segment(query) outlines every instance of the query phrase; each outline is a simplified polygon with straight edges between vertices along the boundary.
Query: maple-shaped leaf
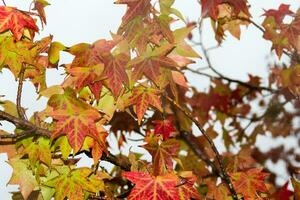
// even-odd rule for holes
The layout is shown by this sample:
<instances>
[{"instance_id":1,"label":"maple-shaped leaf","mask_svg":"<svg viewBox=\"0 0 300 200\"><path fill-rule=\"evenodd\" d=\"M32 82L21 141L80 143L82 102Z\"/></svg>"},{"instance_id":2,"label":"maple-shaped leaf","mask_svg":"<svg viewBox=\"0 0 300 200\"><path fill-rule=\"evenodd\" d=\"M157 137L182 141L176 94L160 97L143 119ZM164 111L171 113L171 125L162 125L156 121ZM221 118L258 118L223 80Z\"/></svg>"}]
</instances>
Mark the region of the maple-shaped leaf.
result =
<instances>
[{"instance_id":1,"label":"maple-shaped leaf","mask_svg":"<svg viewBox=\"0 0 300 200\"><path fill-rule=\"evenodd\" d=\"M68 71L73 78L74 76L73 83L75 85L76 90L81 90L82 88L86 86L93 85L93 83L99 81L98 79L99 79L104 69L104 65L101 63L93 66L83 67L75 67L67 69L66 71Z\"/></svg>"},{"instance_id":2,"label":"maple-shaped leaf","mask_svg":"<svg viewBox=\"0 0 300 200\"><path fill-rule=\"evenodd\" d=\"M26 12L21 11L14 7L12 7L0 6L0 33L9 30L13 33L15 40L20 40L23 35L24 29L27 28L35 32L33 32L33 33L38 31L38 27L36 26L35 22L32 17L27 14L26 13Z\"/></svg>"},{"instance_id":3,"label":"maple-shaped leaf","mask_svg":"<svg viewBox=\"0 0 300 200\"><path fill-rule=\"evenodd\" d=\"M33 138L29 138L25 140L22 140L21 142L24 147L24 149L22 152L22 154L26 155L27 153L31 166L34 166L39 162L46 164L48 166L52 165L51 164L51 158L50 141L49 139L41 137L34 141L33 142Z\"/></svg>"},{"instance_id":4,"label":"maple-shaped leaf","mask_svg":"<svg viewBox=\"0 0 300 200\"><path fill-rule=\"evenodd\" d=\"M28 160L24 160L19 158L20 157L14 157L7 162L12 166L13 170L12 176L9 181L8 184L16 184L20 186L20 190L22 195L24 199L27 199L28 197L31 193L38 185L38 184L33 173L29 168L30 167L29 162Z\"/></svg>"},{"instance_id":5,"label":"maple-shaped leaf","mask_svg":"<svg viewBox=\"0 0 300 200\"><path fill-rule=\"evenodd\" d=\"M75 56L75 57L71 64L71 68L76 67L89 67L104 63L101 56L103 55L101 54L105 54L111 51L112 48L116 45L116 41L109 41L102 39L100 39L92 44L84 43L77 44L67 49L68 52Z\"/></svg>"},{"instance_id":6,"label":"maple-shaped leaf","mask_svg":"<svg viewBox=\"0 0 300 200\"><path fill-rule=\"evenodd\" d=\"M70 110L62 109L56 110L51 113L51 117L57 121L54 129L52 133L52 138L56 138L62 135L67 135L70 144L76 153L80 149L83 143L86 136L89 136L96 139L98 138L98 132L95 123L99 120L101 116L99 112L94 109L89 109L83 110L76 108L72 109L74 110Z\"/></svg>"},{"instance_id":7,"label":"maple-shaped leaf","mask_svg":"<svg viewBox=\"0 0 300 200\"><path fill-rule=\"evenodd\" d=\"M164 140L168 139L170 137L171 133L173 133L175 130L175 128L171 120L167 119L163 120L156 120L152 122L155 124L154 132L155 134L159 134L163 135Z\"/></svg>"},{"instance_id":8,"label":"maple-shaped leaf","mask_svg":"<svg viewBox=\"0 0 300 200\"><path fill-rule=\"evenodd\" d=\"M138 16L143 16L141 17L148 15L149 11L150 12L151 5L150 1L152 0L118 0L114 3L117 4L125 4L129 7L128 8L125 14L122 18L122 24L127 24L129 21Z\"/></svg>"},{"instance_id":9,"label":"maple-shaped leaf","mask_svg":"<svg viewBox=\"0 0 300 200\"><path fill-rule=\"evenodd\" d=\"M113 57L110 53L109 55L104 57L105 68L104 73L108 81L108 86L111 90L115 97L118 97L123 87L123 83L128 83L128 78L126 73L125 68L129 60L130 59L128 55L124 54L119 54Z\"/></svg>"},{"instance_id":10,"label":"maple-shaped leaf","mask_svg":"<svg viewBox=\"0 0 300 200\"><path fill-rule=\"evenodd\" d=\"M288 189L288 184L290 183L286 182L283 186L273 193L270 197L270 199L275 200L290 200L290 197L292 197L294 193Z\"/></svg>"},{"instance_id":11,"label":"maple-shaped leaf","mask_svg":"<svg viewBox=\"0 0 300 200\"><path fill-rule=\"evenodd\" d=\"M208 191L206 195L207 198L210 199L218 199L227 200L231 199L229 195L230 194L227 187L224 183L217 185L216 184L214 181L210 180L206 180L205 183L207 185Z\"/></svg>"},{"instance_id":12,"label":"maple-shaped leaf","mask_svg":"<svg viewBox=\"0 0 300 200\"><path fill-rule=\"evenodd\" d=\"M58 94L56 94L52 95L48 101L48 105L54 109L52 110L57 110L62 109L67 110L71 112L75 109L79 109L84 110L91 109L91 106L85 102L81 100L77 99L76 93L73 89L69 88L64 88L63 94L60 90Z\"/></svg>"},{"instance_id":13,"label":"maple-shaped leaf","mask_svg":"<svg viewBox=\"0 0 300 200\"><path fill-rule=\"evenodd\" d=\"M128 197L128 200L151 200L155 199L168 200L179 200L179 196L178 191L176 186L178 183L178 177L174 174L170 173L162 176L156 176L156 177L147 173L139 172L124 172L123 176L135 184L134 188L133 189Z\"/></svg>"},{"instance_id":14,"label":"maple-shaped leaf","mask_svg":"<svg viewBox=\"0 0 300 200\"><path fill-rule=\"evenodd\" d=\"M197 177L190 171L184 171L180 173L179 182L178 186L177 184L180 200L189 200L191 199L200 200L201 198L198 191L193 187L197 179Z\"/></svg>"},{"instance_id":15,"label":"maple-shaped leaf","mask_svg":"<svg viewBox=\"0 0 300 200\"><path fill-rule=\"evenodd\" d=\"M160 111L162 111L161 102L160 97L158 96L160 93L160 91L153 88L147 87L139 86L135 88L134 88L132 92L132 95L129 101L130 101L130 104L135 106L135 111L137 115L138 121L139 125L140 124L144 115L146 111L149 106L150 105L156 108Z\"/></svg>"},{"instance_id":16,"label":"maple-shaped leaf","mask_svg":"<svg viewBox=\"0 0 300 200\"><path fill-rule=\"evenodd\" d=\"M192 198L198 200L201 198L193 186L195 179L190 177L180 178L176 175L172 173L170 173L160 176L154 176L150 174L142 172L124 172L123 176L135 184L133 189L128 197L129 200L151 200L155 199L159 200L190 200L192 196Z\"/></svg>"},{"instance_id":17,"label":"maple-shaped leaf","mask_svg":"<svg viewBox=\"0 0 300 200\"><path fill-rule=\"evenodd\" d=\"M51 41L52 37L47 37L41 40L34 43L30 41L27 41L23 40L15 42L13 38L11 37L3 36L2 41L0 38L0 68L5 67L9 68L16 78L19 76L19 73L22 67L26 64L27 67L33 66L35 69L36 65L41 65L43 63L39 63L39 57L40 53L42 53L46 50L48 45ZM45 71L45 66L42 65L42 66L39 67L41 68L43 67ZM36 70L41 70L38 66L37 66Z\"/></svg>"},{"instance_id":18,"label":"maple-shaped leaf","mask_svg":"<svg viewBox=\"0 0 300 200\"><path fill-rule=\"evenodd\" d=\"M174 53L175 53L180 56L187 57L197 58L201 58L201 56L188 44L185 40L191 32L195 27L196 26L188 26L190 27L186 27L177 29L173 32L175 40L175 46Z\"/></svg>"},{"instance_id":19,"label":"maple-shaped leaf","mask_svg":"<svg viewBox=\"0 0 300 200\"><path fill-rule=\"evenodd\" d=\"M230 175L232 179L233 185L236 191L244 196L245 200L250 200L254 199L258 196L259 196L258 192L267 192L268 190L266 185L264 181L267 176L268 176L268 173L266 173L262 172L262 169L257 168L253 168L244 172L240 172L232 173Z\"/></svg>"},{"instance_id":20,"label":"maple-shaped leaf","mask_svg":"<svg viewBox=\"0 0 300 200\"><path fill-rule=\"evenodd\" d=\"M144 55L137 57L131 61L127 64L133 68L132 75L134 81L141 79L143 75L144 75L151 80L157 83L159 75L161 74L160 70L163 66L165 68L176 69L178 66L176 62L170 58L166 56L173 48L173 45L167 45L152 51L147 51Z\"/></svg>"},{"instance_id":21,"label":"maple-shaped leaf","mask_svg":"<svg viewBox=\"0 0 300 200\"><path fill-rule=\"evenodd\" d=\"M161 175L165 173L169 170L173 170L173 163L172 158L177 156L179 149L180 145L178 141L174 139L170 139L162 142L159 145L159 137L158 137L154 135L151 135L145 138L145 142L147 142L147 144L143 146L151 155L152 156L153 170L154 175Z\"/></svg>"},{"instance_id":22,"label":"maple-shaped leaf","mask_svg":"<svg viewBox=\"0 0 300 200\"><path fill-rule=\"evenodd\" d=\"M290 7L290 5L285 4L281 4L277 10L275 9L273 9L265 10L265 13L263 15L267 17L274 17L277 24L281 24L282 23L285 16L288 15L293 15L294 13L289 9Z\"/></svg>"},{"instance_id":23,"label":"maple-shaped leaf","mask_svg":"<svg viewBox=\"0 0 300 200\"><path fill-rule=\"evenodd\" d=\"M206 17L208 16L215 20L217 20L218 11L217 7L222 3L222 0L201 0L201 10L202 8L201 15L202 17Z\"/></svg>"},{"instance_id":24,"label":"maple-shaped leaf","mask_svg":"<svg viewBox=\"0 0 300 200\"><path fill-rule=\"evenodd\" d=\"M54 198L57 200L63 200L66 198L74 200L85 200L85 192L89 192L94 194L100 191L104 191L104 184L102 179L108 176L94 175L92 170L88 168L78 168L76 169L72 169L60 171L60 174L44 183L44 185L50 187L55 188L55 194Z\"/></svg>"},{"instance_id":25,"label":"maple-shaped leaf","mask_svg":"<svg viewBox=\"0 0 300 200\"><path fill-rule=\"evenodd\" d=\"M282 25L282 32L281 32L283 36L285 36L288 40L289 44L296 49L299 50L299 46L300 28L300 10L296 15L294 19L290 24L286 25Z\"/></svg>"}]
</instances>

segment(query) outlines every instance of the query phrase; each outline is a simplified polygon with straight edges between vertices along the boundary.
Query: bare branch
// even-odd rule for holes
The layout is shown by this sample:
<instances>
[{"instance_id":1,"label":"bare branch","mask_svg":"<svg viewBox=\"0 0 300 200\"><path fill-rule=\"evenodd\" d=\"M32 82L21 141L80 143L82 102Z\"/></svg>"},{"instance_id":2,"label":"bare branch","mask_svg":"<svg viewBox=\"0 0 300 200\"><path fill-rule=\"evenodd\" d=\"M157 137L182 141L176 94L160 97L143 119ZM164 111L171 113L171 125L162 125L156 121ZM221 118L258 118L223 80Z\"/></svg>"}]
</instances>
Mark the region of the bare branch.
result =
<instances>
[{"instance_id":1,"label":"bare branch","mask_svg":"<svg viewBox=\"0 0 300 200\"><path fill-rule=\"evenodd\" d=\"M21 119L26 119L26 116L24 110L21 105L22 90L23 86L24 76L25 71L25 67L26 66L22 65L19 75L19 79L18 86L16 102L17 110L18 114Z\"/></svg>"},{"instance_id":2,"label":"bare branch","mask_svg":"<svg viewBox=\"0 0 300 200\"><path fill-rule=\"evenodd\" d=\"M6 6L6 4L5 0L2 0L3 5Z\"/></svg>"},{"instance_id":3,"label":"bare branch","mask_svg":"<svg viewBox=\"0 0 300 200\"><path fill-rule=\"evenodd\" d=\"M234 200L238 200L238 197L236 192L234 188L230 178L225 169L223 163L222 158L213 141L210 137L205 131L201 125L198 121L198 120L194 118L192 114L183 108L176 102L168 96L165 94L162 95L175 107L179 110L184 113L184 115L188 117L190 120L194 122L197 127L203 135L207 141L214 152L218 163L220 168L220 172L219 175L221 179L225 182L228 188L229 189ZM197 148L196 145L195 148Z\"/></svg>"}]
</instances>

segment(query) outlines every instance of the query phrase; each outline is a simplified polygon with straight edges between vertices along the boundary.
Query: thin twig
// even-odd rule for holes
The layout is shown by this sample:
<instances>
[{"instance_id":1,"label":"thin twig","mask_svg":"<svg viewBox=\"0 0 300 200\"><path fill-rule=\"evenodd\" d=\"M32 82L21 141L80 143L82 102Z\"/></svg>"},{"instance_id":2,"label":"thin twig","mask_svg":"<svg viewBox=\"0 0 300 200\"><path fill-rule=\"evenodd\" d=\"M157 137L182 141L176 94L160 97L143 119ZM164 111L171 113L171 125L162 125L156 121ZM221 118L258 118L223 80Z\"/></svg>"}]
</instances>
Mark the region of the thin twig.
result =
<instances>
[{"instance_id":1,"label":"thin twig","mask_svg":"<svg viewBox=\"0 0 300 200\"><path fill-rule=\"evenodd\" d=\"M216 159L219 165L220 171L219 175L221 179L225 182L228 188L229 189L234 200L238 200L238 197L233 185L229 176L225 170L221 156L215 145L213 141L210 137L205 131L199 122L194 118L192 114L183 108L176 102L167 95L165 94L162 95L174 106L179 110L184 113L184 115L188 117L190 120L194 122L197 127L203 135L207 141L214 152L216 157Z\"/></svg>"},{"instance_id":2,"label":"thin twig","mask_svg":"<svg viewBox=\"0 0 300 200\"><path fill-rule=\"evenodd\" d=\"M223 75L212 67L209 68L214 69L214 72L216 72L222 76L218 76L220 77L215 76L196 70L189 68L187 68L185 69L196 74L200 75L205 76L212 79L222 79L232 83L236 83L240 85L244 86L252 90L264 90L273 93L278 93L279 91L274 89L262 86L258 86L252 85L246 82L245 82L235 79L230 78Z\"/></svg>"},{"instance_id":3,"label":"thin twig","mask_svg":"<svg viewBox=\"0 0 300 200\"><path fill-rule=\"evenodd\" d=\"M18 89L17 92L16 105L18 114L21 119L26 119L26 116L24 111L21 105L22 90L23 86L24 77L25 71L25 67L26 66L22 65L19 75Z\"/></svg>"},{"instance_id":4,"label":"thin twig","mask_svg":"<svg viewBox=\"0 0 300 200\"><path fill-rule=\"evenodd\" d=\"M2 0L3 5L6 6L6 4L5 0Z\"/></svg>"}]
</instances>

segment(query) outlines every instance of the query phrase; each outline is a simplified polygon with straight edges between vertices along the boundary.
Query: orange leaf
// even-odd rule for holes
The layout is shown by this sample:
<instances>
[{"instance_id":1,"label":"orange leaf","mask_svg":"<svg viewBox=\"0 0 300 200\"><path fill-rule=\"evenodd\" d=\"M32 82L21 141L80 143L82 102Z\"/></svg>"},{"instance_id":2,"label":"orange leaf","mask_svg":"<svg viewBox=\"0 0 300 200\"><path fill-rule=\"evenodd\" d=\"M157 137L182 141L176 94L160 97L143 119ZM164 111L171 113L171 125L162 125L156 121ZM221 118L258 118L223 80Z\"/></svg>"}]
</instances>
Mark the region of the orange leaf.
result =
<instances>
[{"instance_id":1,"label":"orange leaf","mask_svg":"<svg viewBox=\"0 0 300 200\"><path fill-rule=\"evenodd\" d=\"M34 20L28 14L13 7L10 7L0 6L0 32L3 32L9 30L13 33L14 37L16 40L20 40L23 34L24 28L27 28L35 32L31 33L38 32L38 28L36 25Z\"/></svg>"},{"instance_id":2,"label":"orange leaf","mask_svg":"<svg viewBox=\"0 0 300 200\"><path fill-rule=\"evenodd\" d=\"M136 111L137 116L139 124L140 124L145 113L150 104L151 105L155 107L159 110L162 111L161 103L160 99L158 95L160 93L158 90L151 88L147 88L141 86L134 88L133 93L133 94L130 100L130 104L131 104L135 105Z\"/></svg>"},{"instance_id":3,"label":"orange leaf","mask_svg":"<svg viewBox=\"0 0 300 200\"><path fill-rule=\"evenodd\" d=\"M266 184L265 185L264 180L268 175L268 173L265 173L261 171L263 170L258 168L254 168L252 169L247 170L249 171L243 172L231 173L230 175L232 179L235 190L239 193L243 194L245 200L250 200L254 199L258 196L259 196L257 192L267 192L268 190Z\"/></svg>"},{"instance_id":4,"label":"orange leaf","mask_svg":"<svg viewBox=\"0 0 300 200\"><path fill-rule=\"evenodd\" d=\"M152 157L153 169L154 176L155 175L159 175L163 174L169 170L173 170L173 166L172 157L173 157L177 156L180 146L179 142L178 141L174 139L170 139L159 144L159 139L155 135L151 135L147 137L146 136L145 140L147 144L143 146L148 150Z\"/></svg>"}]
</instances>

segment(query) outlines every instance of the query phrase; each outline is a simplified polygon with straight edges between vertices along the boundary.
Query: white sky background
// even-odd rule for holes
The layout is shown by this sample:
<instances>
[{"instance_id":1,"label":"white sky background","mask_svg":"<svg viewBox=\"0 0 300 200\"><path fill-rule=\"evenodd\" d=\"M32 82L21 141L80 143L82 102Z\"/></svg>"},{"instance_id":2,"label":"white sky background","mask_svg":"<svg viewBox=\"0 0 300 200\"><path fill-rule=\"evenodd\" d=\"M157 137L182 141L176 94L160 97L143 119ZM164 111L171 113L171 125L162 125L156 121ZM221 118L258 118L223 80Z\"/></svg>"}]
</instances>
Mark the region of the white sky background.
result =
<instances>
[{"instance_id":1,"label":"white sky background","mask_svg":"<svg viewBox=\"0 0 300 200\"><path fill-rule=\"evenodd\" d=\"M37 38L48 36L51 33L54 37L54 41L59 41L68 46L83 42L91 43L99 39L111 39L109 31L115 32L120 24L122 16L126 10L126 6L113 4L113 0L48 0L52 4L46 8L47 18L47 25ZM268 74L267 65L269 60L267 58L270 54L271 43L262 38L262 33L253 26L243 29L240 41L228 35L221 48L214 50L210 52L211 60L216 69L230 77L239 79L246 80L248 73L261 76L266 78ZM281 3L291 4L291 8L294 12L300 5L300 0L249 0L251 6L251 13L255 22L261 23L263 19L263 9L278 8ZM11 199L9 192L17 188L12 186L7 187L6 185L11 175L12 170L6 162L7 158L6 154L0 154L0 199L7 200ZM31 83L27 82L24 86L22 104L25 108L30 108L26 114L30 115L35 111L41 110L45 107L46 103L45 99L36 102L35 90ZM0 76L0 95L6 95L5 99L15 101L17 86L12 75L7 70L3 70L3 72ZM197 20L200 14L200 7L196 0L176 0L175 7L191 20ZM206 24L204 32L204 39L206 47L216 46L214 35L211 29L209 20L206 20ZM61 83L64 77L58 75L63 71L52 70L48 70L47 81L48 86ZM7 5L19 7L19 9L28 10L31 0L6 0ZM260 137L258 142L260 147L267 146L275 146L282 143L283 139L272 141L266 137ZM200 88L207 85L207 81L199 80L198 76L188 74L188 78L191 84L196 85ZM296 146L297 141L291 139L287 139L288 147ZM68 63L72 58L63 54L62 59L63 63ZM194 66L196 68L206 66L206 62L202 60ZM92 162L85 160L79 164L89 166ZM282 170L283 165L278 164L276 170Z\"/></svg>"}]
</instances>

